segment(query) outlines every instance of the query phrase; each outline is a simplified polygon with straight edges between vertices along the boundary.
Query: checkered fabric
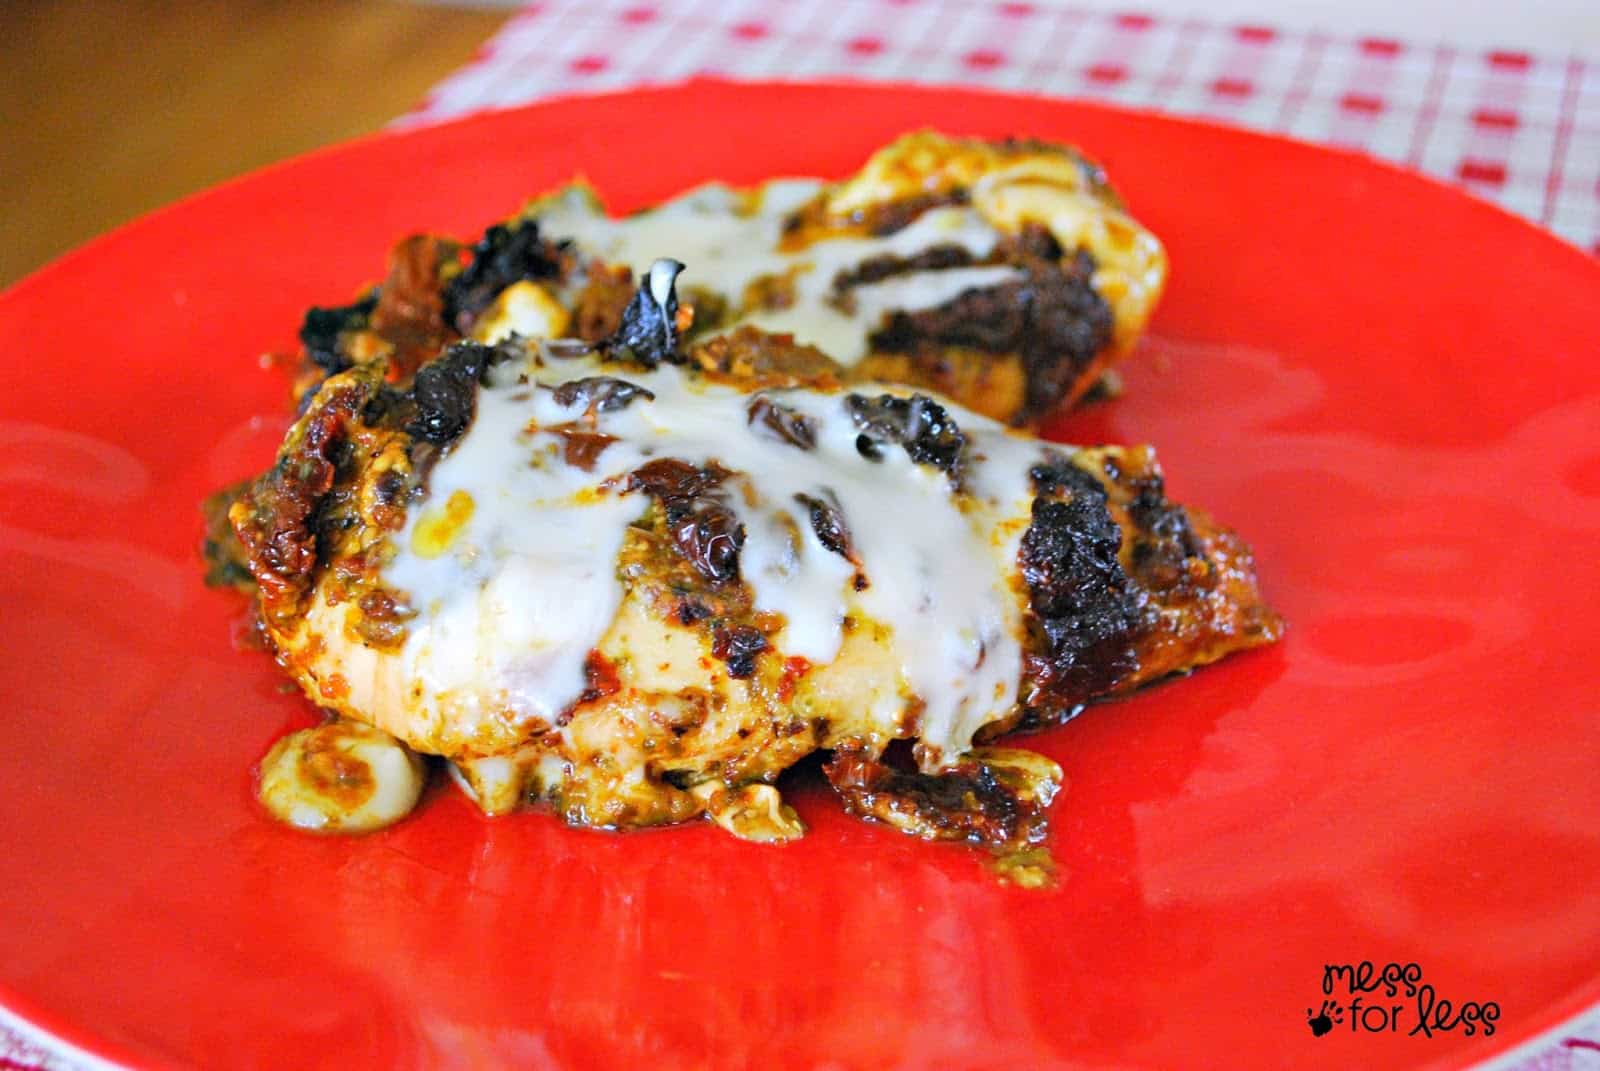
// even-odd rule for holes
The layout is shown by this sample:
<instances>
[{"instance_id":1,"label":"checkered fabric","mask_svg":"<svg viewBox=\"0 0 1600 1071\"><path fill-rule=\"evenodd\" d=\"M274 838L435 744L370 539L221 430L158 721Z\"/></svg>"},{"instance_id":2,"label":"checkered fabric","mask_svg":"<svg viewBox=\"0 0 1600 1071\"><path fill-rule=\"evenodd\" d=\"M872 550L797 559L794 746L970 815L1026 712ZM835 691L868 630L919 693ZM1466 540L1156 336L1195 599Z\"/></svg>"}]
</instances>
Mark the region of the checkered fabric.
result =
<instances>
[{"instance_id":1,"label":"checkered fabric","mask_svg":"<svg viewBox=\"0 0 1600 1071\"><path fill-rule=\"evenodd\" d=\"M1466 51L1442 45L1127 14L1096 13L1016 0L859 0L844 4L799 4L778 0L727 0L718 4L649 3L638 0L549 0L523 8L468 66L442 83L401 124L410 125L562 94L612 90L710 75L738 79L843 77L996 88L1094 99L1217 120L1370 153L1443 179L1500 204L1600 256L1600 62L1511 51Z\"/></svg>"},{"instance_id":2,"label":"checkered fabric","mask_svg":"<svg viewBox=\"0 0 1600 1071\"><path fill-rule=\"evenodd\" d=\"M861 0L832 4L761 0L669 4L624 0L548 0L525 7L461 69L395 125L411 126L552 96L676 82L699 75L744 79L836 77L986 87L1101 100L1217 120L1365 152L1443 178L1546 227L1600 256L1600 62L1511 51L1466 51L1442 45L1125 14L1094 13L1016 0ZM1600 1009L1544 1042L1493 1064L1497 1071L1600 1071ZM84 1066L37 1035L0 1022L0 1069L75 1071Z\"/></svg>"}]
</instances>

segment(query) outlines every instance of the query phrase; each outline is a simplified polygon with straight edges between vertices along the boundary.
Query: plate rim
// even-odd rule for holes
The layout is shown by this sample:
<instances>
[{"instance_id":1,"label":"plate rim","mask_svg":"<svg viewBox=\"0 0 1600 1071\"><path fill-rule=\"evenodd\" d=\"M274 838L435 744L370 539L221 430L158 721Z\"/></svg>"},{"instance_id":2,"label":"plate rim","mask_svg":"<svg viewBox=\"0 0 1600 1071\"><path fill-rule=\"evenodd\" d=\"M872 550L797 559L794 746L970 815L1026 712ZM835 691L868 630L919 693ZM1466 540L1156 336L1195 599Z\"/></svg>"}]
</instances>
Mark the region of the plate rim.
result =
<instances>
[{"instance_id":1,"label":"plate rim","mask_svg":"<svg viewBox=\"0 0 1600 1071\"><path fill-rule=\"evenodd\" d=\"M1196 130L1209 137L1245 140L1288 153L1287 167L1299 157L1338 161L1340 166L1380 172L1403 183L1419 184L1433 196L1442 194L1502 225L1508 220L1532 239L1562 252L1571 269L1585 274L1600 288L1600 258L1529 219L1428 173L1355 150L1209 118L1177 115L1146 106L1133 106L1080 97L962 85L831 77L818 79L742 79L699 75L688 79L594 92L569 91L510 106L486 108L434 121L402 116L382 128L328 144L256 167L151 209L58 254L0 291L0 321L39 288L51 286L59 275L117 243L139 240L141 232L242 187L268 181L311 162L324 162L365 152L372 146L425 140L443 130L464 131L516 124L527 113L581 103L611 103L632 108L648 108L640 101L710 90L841 90L878 95L1010 99ZM12 1020L68 1051L64 1054L94 1066L140 1067L133 1051L92 1031L92 1026L43 1006L0 977L0 1028ZM1512 1060L1527 1056L1600 1007L1600 968L1598 964L1588 981L1521 1019L1532 1026L1474 1065L1495 1071L1508 1071ZM1421 1070L1459 1066L1443 1057L1417 1064Z\"/></svg>"},{"instance_id":2,"label":"plate rim","mask_svg":"<svg viewBox=\"0 0 1600 1071\"><path fill-rule=\"evenodd\" d=\"M370 144L412 140L443 128L462 129L514 121L521 113L579 102L621 101L654 96L670 96L699 89L832 89L883 94L950 94L1056 104L1114 116L1128 116L1281 146L1341 160L1348 165L1372 167L1404 181L1420 183L1518 227L1561 248L1600 282L1600 258L1526 217L1428 173L1357 150L1320 143L1289 134L1263 131L1218 119L1169 113L1149 106L1119 104L1091 98L973 86L833 77L820 79L739 79L699 74L683 80L592 92L566 92L504 107L489 107L435 121L411 121L413 112L399 117L384 127L264 164L149 209L52 257L0 291L0 312L15 298L40 285L39 279L98 251L100 247L202 201L314 160L318 161L362 150Z\"/></svg>"}]
</instances>

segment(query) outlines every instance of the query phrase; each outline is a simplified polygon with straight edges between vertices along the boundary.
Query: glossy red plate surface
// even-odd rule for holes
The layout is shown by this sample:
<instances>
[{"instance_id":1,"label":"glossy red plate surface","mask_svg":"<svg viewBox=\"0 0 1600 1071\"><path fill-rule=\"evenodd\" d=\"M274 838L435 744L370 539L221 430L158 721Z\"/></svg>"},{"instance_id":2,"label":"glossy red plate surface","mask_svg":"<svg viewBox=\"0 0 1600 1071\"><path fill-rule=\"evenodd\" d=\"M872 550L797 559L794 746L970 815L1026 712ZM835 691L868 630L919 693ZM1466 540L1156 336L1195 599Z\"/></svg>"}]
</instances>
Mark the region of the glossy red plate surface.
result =
<instances>
[{"instance_id":1,"label":"glossy red plate surface","mask_svg":"<svg viewBox=\"0 0 1600 1071\"><path fill-rule=\"evenodd\" d=\"M224 1066L1318 1067L1455 1065L1502 1050L1600 998L1600 679L1594 660L1600 553L1600 265L1524 223L1446 189L1354 157L1218 128L1075 104L951 91L704 85L555 104L332 149L203 195L100 240L0 296L0 643L6 734L0 768L0 1002L77 1044L134 1063ZM1053 813L1062 884L1042 894L998 885L973 854L850 821L804 776L793 792L813 833L793 847L755 848L702 826L625 837L573 831L538 813L489 822L449 791L392 831L360 840L320 840L277 828L253 808L248 771L278 733L310 716L264 657L229 645L238 601L200 585L198 499L266 462L283 424L284 385L255 355L287 346L307 304L341 300L378 272L389 242L415 228L473 234L532 193L582 170L622 209L713 177L742 182L780 173L846 174L887 137L925 123L956 132L1075 140L1103 160L1133 207L1170 245L1175 279L1148 343L1126 364L1127 396L1063 422L1064 436L1159 443L1175 495L1220 514L1254 542L1265 589L1293 626L1285 642L1091 712L1030 742L1060 760L1071 780ZM1398 1031L1308 1030L1327 962L1416 962L1442 999L1498 1002L1495 1034L1407 1036L1417 1010L1402 996Z\"/></svg>"}]
</instances>

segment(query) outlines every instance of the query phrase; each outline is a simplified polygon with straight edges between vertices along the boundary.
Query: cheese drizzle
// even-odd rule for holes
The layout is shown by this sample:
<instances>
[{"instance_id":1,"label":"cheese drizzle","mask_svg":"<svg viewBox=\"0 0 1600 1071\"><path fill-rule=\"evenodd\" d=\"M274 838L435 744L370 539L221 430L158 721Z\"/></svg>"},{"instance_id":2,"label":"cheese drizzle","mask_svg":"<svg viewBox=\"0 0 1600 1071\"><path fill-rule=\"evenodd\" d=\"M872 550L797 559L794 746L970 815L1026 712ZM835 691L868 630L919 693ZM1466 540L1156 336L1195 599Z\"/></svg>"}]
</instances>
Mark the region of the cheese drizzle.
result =
<instances>
[{"instance_id":1,"label":"cheese drizzle","mask_svg":"<svg viewBox=\"0 0 1600 1071\"><path fill-rule=\"evenodd\" d=\"M869 725L897 736L914 696L921 711L917 731L934 763L952 761L968 748L978 727L1011 711L1021 669L1022 602L1014 584L1016 552L1032 500L1027 471L1043 457L1043 446L979 415L946 405L968 441L959 490L940 468L914 462L903 448L863 455L845 393L771 389L763 396L808 418L816 429L814 448L802 450L749 419L751 394L704 380L678 366L606 371L651 393L622 408L594 413L595 430L613 438L587 470L567 462L558 428L579 418L583 403L561 404L552 388L597 372L590 362L549 358L533 345L525 364L501 364L481 392L473 426L431 472L428 499L412 510L384 578L418 611L399 656L427 702L449 703L456 722L499 717L552 727L585 689L584 662L614 621L624 593L616 568L626 528L649 508L647 496L623 493L627 475L653 459L674 458L699 467L714 462L733 472L724 487L745 533L740 570L758 611L781 615L784 625L772 642L779 653L824 666L838 655L847 614L886 626L903 685L861 715ZM834 502L848 527L866 587L855 590L856 565L822 544L810 521L807 498ZM415 543L435 514L464 495L474 506L444 554ZM874 387L859 393L908 395L907 388Z\"/></svg>"}]
</instances>

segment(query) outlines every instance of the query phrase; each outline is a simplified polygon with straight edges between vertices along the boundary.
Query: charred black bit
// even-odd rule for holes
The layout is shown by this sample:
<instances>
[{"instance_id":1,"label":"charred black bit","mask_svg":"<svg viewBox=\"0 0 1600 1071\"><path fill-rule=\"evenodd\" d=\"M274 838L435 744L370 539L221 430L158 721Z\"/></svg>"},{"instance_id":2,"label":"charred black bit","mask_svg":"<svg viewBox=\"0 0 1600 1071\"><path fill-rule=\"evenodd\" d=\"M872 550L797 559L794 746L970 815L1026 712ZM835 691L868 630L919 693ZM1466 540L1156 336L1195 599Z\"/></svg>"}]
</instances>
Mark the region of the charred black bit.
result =
<instances>
[{"instance_id":1,"label":"charred black bit","mask_svg":"<svg viewBox=\"0 0 1600 1071\"><path fill-rule=\"evenodd\" d=\"M878 237L891 234L910 224L924 212L937 207L967 203L971 197L965 188L958 187L941 191L933 190L890 201L879 201L843 214L830 215L827 199L816 199L792 213L783 221L784 234L794 234L811 227L830 229L843 225L858 228Z\"/></svg>"},{"instance_id":2,"label":"charred black bit","mask_svg":"<svg viewBox=\"0 0 1600 1071\"><path fill-rule=\"evenodd\" d=\"M1047 800L1029 800L986 762L964 762L937 775L901 769L861 753L842 749L822 769L852 815L878 819L926 839L961 840L999 850L1040 843L1047 834Z\"/></svg>"},{"instance_id":3,"label":"charred black bit","mask_svg":"<svg viewBox=\"0 0 1600 1071\"><path fill-rule=\"evenodd\" d=\"M664 458L650 462L630 474L628 492L641 490L655 498L663 509L668 533L679 551L701 575L715 585L737 580L739 573L739 557L746 531L723 499L720 486L730 473L713 462L703 469L677 459Z\"/></svg>"},{"instance_id":4,"label":"charred black bit","mask_svg":"<svg viewBox=\"0 0 1600 1071\"><path fill-rule=\"evenodd\" d=\"M747 405L748 424L763 426L771 430L779 439L804 450L814 449L816 442L816 425L812 418L796 410L773 401L765 395L755 395Z\"/></svg>"},{"instance_id":5,"label":"charred black bit","mask_svg":"<svg viewBox=\"0 0 1600 1071\"><path fill-rule=\"evenodd\" d=\"M514 227L498 224L489 227L480 241L473 246L471 263L444 286L443 299L445 321L462 334L468 333L479 316L505 288L519 281L560 277L563 270L563 255L570 247L570 243L541 240L537 223L531 220Z\"/></svg>"},{"instance_id":6,"label":"charred black bit","mask_svg":"<svg viewBox=\"0 0 1600 1071\"><path fill-rule=\"evenodd\" d=\"M1065 263L1033 256L1019 248L1015 257L1026 276L1021 279L968 290L940 306L911 312L895 311L869 341L876 351L912 353L923 347L959 346L994 353L1018 353L1022 359L1028 383L1023 419L1048 410L1057 403L1112 340L1113 317L1109 306L1090 284L1095 261L1081 250Z\"/></svg>"},{"instance_id":7,"label":"charred black bit","mask_svg":"<svg viewBox=\"0 0 1600 1071\"><path fill-rule=\"evenodd\" d=\"M416 374L412 392L418 412L406 428L412 435L441 447L450 445L469 427L475 415L478 390L486 373L493 365L511 355L508 349L469 341L452 345L437 359L422 367Z\"/></svg>"},{"instance_id":8,"label":"charred black bit","mask_svg":"<svg viewBox=\"0 0 1600 1071\"><path fill-rule=\"evenodd\" d=\"M892 254L883 254L866 259L853 268L841 270L834 278L832 288L837 294L857 286L874 283L897 275L930 270L940 270L971 265L974 261L972 254L961 245L936 245L909 257Z\"/></svg>"},{"instance_id":9,"label":"charred black bit","mask_svg":"<svg viewBox=\"0 0 1600 1071\"><path fill-rule=\"evenodd\" d=\"M620 327L603 345L630 357L649 369L661 363L675 361L678 332L676 320L678 309L675 280L685 267L681 262L664 258L656 261L645 275L624 312Z\"/></svg>"},{"instance_id":10,"label":"charred black bit","mask_svg":"<svg viewBox=\"0 0 1600 1071\"><path fill-rule=\"evenodd\" d=\"M1159 475L1149 475L1134 481L1135 492L1128 505L1128 511L1136 526L1156 539L1181 543L1186 556L1193 556L1199 553L1185 510L1166 499L1163 478Z\"/></svg>"},{"instance_id":11,"label":"charred black bit","mask_svg":"<svg viewBox=\"0 0 1600 1071\"><path fill-rule=\"evenodd\" d=\"M754 626L743 625L728 629L717 629L713 635L712 654L726 663L730 677L742 679L749 678L755 672L756 658L768 648L766 636Z\"/></svg>"},{"instance_id":12,"label":"charred black bit","mask_svg":"<svg viewBox=\"0 0 1600 1071\"><path fill-rule=\"evenodd\" d=\"M962 186L943 191L932 191L887 202L879 202L851 213L851 221L865 226L873 236L883 237L904 229L926 212L936 208L970 203L970 192Z\"/></svg>"},{"instance_id":13,"label":"charred black bit","mask_svg":"<svg viewBox=\"0 0 1600 1071\"><path fill-rule=\"evenodd\" d=\"M854 561L854 552L849 530L837 505L823 499L804 494L795 494L795 500L808 509L811 525L820 543L827 549L849 560Z\"/></svg>"},{"instance_id":14,"label":"charred black bit","mask_svg":"<svg viewBox=\"0 0 1600 1071\"><path fill-rule=\"evenodd\" d=\"M385 383L376 388L364 406L361 416L362 422L370 427L402 428L415 417L417 410L415 399L411 393Z\"/></svg>"},{"instance_id":15,"label":"charred black bit","mask_svg":"<svg viewBox=\"0 0 1600 1071\"><path fill-rule=\"evenodd\" d=\"M1024 577L1032 596L1032 608L1041 618L1057 618L1092 609L1108 600L1125 581L1117 557L1122 535L1101 500L1077 493L1067 500L1036 499L1032 508L1032 522L1021 544Z\"/></svg>"},{"instance_id":16,"label":"charred black bit","mask_svg":"<svg viewBox=\"0 0 1600 1071\"><path fill-rule=\"evenodd\" d=\"M341 335L366 328L378 301L378 292L375 288L365 297L351 305L340 307L311 307L306 314L299 332L299 338L305 348L307 356L327 374L332 375L349 368L353 362L339 349Z\"/></svg>"},{"instance_id":17,"label":"charred black bit","mask_svg":"<svg viewBox=\"0 0 1600 1071\"><path fill-rule=\"evenodd\" d=\"M1074 464L1065 455L1050 449L1046 454L1046 461L1035 466L1029 470L1030 481L1036 494L1045 496L1071 494L1082 494L1097 497L1103 505L1107 498L1106 486L1092 474Z\"/></svg>"},{"instance_id":18,"label":"charred black bit","mask_svg":"<svg viewBox=\"0 0 1600 1071\"><path fill-rule=\"evenodd\" d=\"M931 465L953 476L957 473L966 443L965 436L943 408L926 395L916 394L906 398L885 394L873 399L853 393L845 399L847 409L861 433L857 441L858 452L874 461L881 457L881 444L890 443L902 445L915 463Z\"/></svg>"},{"instance_id":19,"label":"charred black bit","mask_svg":"<svg viewBox=\"0 0 1600 1071\"><path fill-rule=\"evenodd\" d=\"M1109 511L1104 487L1093 475L1059 457L1030 471L1039 496L1032 506L1032 521L1021 542L1019 564L1030 595L1030 610L1045 641L1044 658L1031 659L1025 673L1032 690L1028 703L1065 711L1089 696L1107 691L1138 665L1133 642L1143 623L1143 606L1118 559L1122 533Z\"/></svg>"},{"instance_id":20,"label":"charred black bit","mask_svg":"<svg viewBox=\"0 0 1600 1071\"><path fill-rule=\"evenodd\" d=\"M1051 262L1059 261L1065 252L1047 226L1030 221L1023 224L1019 231L1003 240L1004 250L1009 259L1028 258ZM1091 259L1086 266L1090 275L1094 266ZM1082 253L1086 258L1090 254Z\"/></svg>"},{"instance_id":21,"label":"charred black bit","mask_svg":"<svg viewBox=\"0 0 1600 1071\"><path fill-rule=\"evenodd\" d=\"M1200 549L1187 515L1183 508L1169 501L1165 496L1164 481L1158 473L1133 480L1134 493L1126 508L1136 530L1132 547L1133 566L1144 582L1158 589L1169 588L1183 577L1185 559L1201 557Z\"/></svg>"},{"instance_id":22,"label":"charred black bit","mask_svg":"<svg viewBox=\"0 0 1600 1071\"><path fill-rule=\"evenodd\" d=\"M623 379L606 376L593 376L567 382L555 387L552 393L555 401L562 406L583 405L589 415L615 411L624 408L637 399L654 400L655 396L650 390Z\"/></svg>"}]
</instances>

